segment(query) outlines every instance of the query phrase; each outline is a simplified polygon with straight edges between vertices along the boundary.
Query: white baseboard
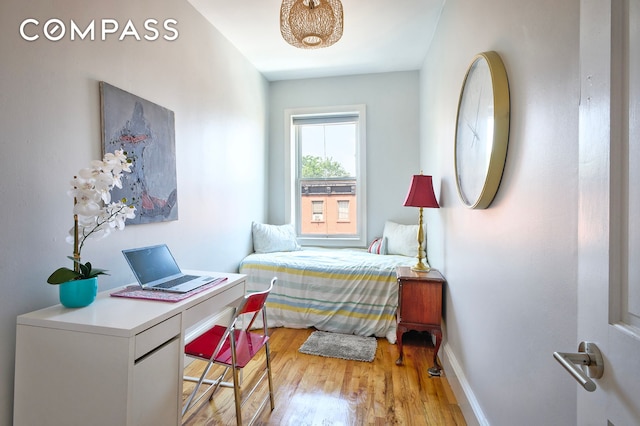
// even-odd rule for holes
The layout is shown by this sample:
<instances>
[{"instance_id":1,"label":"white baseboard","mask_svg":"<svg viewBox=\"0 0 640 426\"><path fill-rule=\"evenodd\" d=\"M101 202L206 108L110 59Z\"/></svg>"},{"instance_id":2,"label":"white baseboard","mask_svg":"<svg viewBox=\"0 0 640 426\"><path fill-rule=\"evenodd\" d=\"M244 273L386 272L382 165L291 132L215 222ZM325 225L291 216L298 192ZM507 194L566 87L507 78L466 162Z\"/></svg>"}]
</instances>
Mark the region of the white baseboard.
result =
<instances>
[{"instance_id":1,"label":"white baseboard","mask_svg":"<svg viewBox=\"0 0 640 426\"><path fill-rule=\"evenodd\" d=\"M466 378L466 377L449 345L446 342L443 347L441 362L448 381L455 395L466 421L469 426L491 426L486 418Z\"/></svg>"}]
</instances>

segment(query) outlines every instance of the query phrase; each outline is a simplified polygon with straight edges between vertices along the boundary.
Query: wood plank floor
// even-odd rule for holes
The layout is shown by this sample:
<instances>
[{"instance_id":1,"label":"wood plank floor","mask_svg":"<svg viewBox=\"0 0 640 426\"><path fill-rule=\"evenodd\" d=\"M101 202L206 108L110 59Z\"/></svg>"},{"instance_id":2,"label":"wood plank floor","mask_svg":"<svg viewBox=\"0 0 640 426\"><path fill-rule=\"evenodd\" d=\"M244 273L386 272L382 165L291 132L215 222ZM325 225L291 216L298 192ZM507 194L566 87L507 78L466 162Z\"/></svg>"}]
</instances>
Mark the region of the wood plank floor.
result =
<instances>
[{"instance_id":1,"label":"wood plank floor","mask_svg":"<svg viewBox=\"0 0 640 426\"><path fill-rule=\"evenodd\" d=\"M445 426L466 424L459 407L445 377L430 377L427 372L433 356L433 348L428 334L415 332L406 333L403 341L405 345L404 366L394 365L398 355L397 345L391 345L385 338L379 338L376 356L373 362L352 361L302 354L297 350L311 333L312 329L295 329L278 328L272 329L270 342L275 398L275 409L270 412L268 403L254 424L261 425L324 425L426 425ZM184 416L184 425L235 425L235 412L232 389L220 388L211 402L203 401ZM260 387L242 409L244 424L250 420L259 402L253 402L267 393L266 379L265 385ZM251 366L263 367L263 358L245 367L243 389L251 389L251 380L257 376ZM202 367L201 362L194 362L184 370L187 375L196 376ZM194 386L186 381L183 389L185 398Z\"/></svg>"}]
</instances>

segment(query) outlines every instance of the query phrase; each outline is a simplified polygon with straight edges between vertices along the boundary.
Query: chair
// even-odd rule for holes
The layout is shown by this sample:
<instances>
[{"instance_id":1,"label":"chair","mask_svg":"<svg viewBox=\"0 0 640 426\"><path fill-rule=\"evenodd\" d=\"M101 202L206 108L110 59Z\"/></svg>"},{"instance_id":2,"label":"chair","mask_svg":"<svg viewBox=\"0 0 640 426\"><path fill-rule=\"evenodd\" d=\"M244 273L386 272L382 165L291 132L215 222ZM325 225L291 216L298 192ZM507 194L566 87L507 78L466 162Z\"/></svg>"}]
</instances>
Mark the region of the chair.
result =
<instances>
[{"instance_id":1,"label":"chair","mask_svg":"<svg viewBox=\"0 0 640 426\"><path fill-rule=\"evenodd\" d=\"M209 401L211 401L219 386L234 388L235 405L237 425L242 425L241 407L263 381L266 374L268 378L269 390L268 396L272 412L275 407L274 400L269 345L269 341L265 302L277 279L274 276L267 290L246 295L235 310L227 327L216 325L196 338L185 346L185 355L208 362L200 378L190 377L184 377L184 380L198 382L184 405L182 415L213 388ZM240 383L238 374L264 346L265 350L266 369L243 400L240 391ZM225 367L221 375L215 380L205 378L214 363ZM261 311L263 324L262 334L249 331ZM250 422L251 424L261 412L267 401L266 395ZM194 402L194 397L203 383L210 385ZM232 370L233 383L222 382L230 368ZM246 328L241 326L249 318Z\"/></svg>"}]
</instances>

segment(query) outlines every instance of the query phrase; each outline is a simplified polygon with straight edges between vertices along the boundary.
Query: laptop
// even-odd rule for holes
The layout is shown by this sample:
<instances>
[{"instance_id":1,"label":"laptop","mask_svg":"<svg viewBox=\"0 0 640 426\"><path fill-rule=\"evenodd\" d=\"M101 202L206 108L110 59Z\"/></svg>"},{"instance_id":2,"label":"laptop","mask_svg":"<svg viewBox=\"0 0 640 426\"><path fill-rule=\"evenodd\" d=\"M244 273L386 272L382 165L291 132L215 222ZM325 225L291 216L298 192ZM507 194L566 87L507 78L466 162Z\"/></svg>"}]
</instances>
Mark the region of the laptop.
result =
<instances>
[{"instance_id":1,"label":"laptop","mask_svg":"<svg viewBox=\"0 0 640 426\"><path fill-rule=\"evenodd\" d=\"M166 244L161 244L153 246L129 249L122 251L140 286L146 290L155 290L179 293L185 293L210 283L214 281L217 277L189 275L182 273L178 265Z\"/></svg>"}]
</instances>

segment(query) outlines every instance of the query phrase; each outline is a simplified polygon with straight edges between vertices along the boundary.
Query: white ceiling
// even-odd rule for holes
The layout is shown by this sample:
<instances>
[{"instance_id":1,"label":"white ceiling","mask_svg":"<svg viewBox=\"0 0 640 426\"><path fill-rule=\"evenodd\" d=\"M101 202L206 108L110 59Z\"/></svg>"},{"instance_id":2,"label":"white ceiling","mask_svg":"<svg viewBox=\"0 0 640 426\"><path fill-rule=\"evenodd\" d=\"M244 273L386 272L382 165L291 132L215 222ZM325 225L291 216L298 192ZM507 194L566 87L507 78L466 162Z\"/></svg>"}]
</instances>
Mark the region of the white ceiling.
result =
<instances>
[{"instance_id":1,"label":"white ceiling","mask_svg":"<svg viewBox=\"0 0 640 426\"><path fill-rule=\"evenodd\" d=\"M281 0L188 0L191 4L219 30L269 81L410 70L420 69L430 44L445 0L342 0L344 17L344 30L342 38L331 47L319 49L301 49L291 46L282 39L279 26Z\"/></svg>"}]
</instances>

